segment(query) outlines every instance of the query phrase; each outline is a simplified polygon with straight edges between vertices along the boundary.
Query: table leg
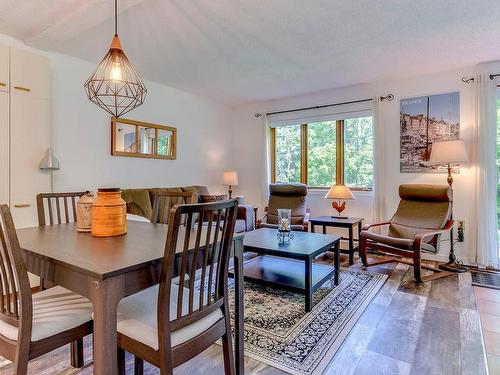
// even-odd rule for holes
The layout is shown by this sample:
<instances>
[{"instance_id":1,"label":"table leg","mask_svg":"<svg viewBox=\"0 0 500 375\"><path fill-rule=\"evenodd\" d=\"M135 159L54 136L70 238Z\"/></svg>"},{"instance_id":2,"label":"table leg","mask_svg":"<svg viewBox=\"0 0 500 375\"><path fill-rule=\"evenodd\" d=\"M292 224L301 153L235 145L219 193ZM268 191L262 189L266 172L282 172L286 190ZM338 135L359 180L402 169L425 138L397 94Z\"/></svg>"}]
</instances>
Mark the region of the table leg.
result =
<instances>
[{"instance_id":1,"label":"table leg","mask_svg":"<svg viewBox=\"0 0 500 375\"><path fill-rule=\"evenodd\" d=\"M93 305L94 323L94 363L93 374L98 375L108 375L117 374L118 370L117 361L117 339L116 322L117 306L119 302L124 295L124 274L114 277L102 280L91 280L90 291L90 299Z\"/></svg>"},{"instance_id":2,"label":"table leg","mask_svg":"<svg viewBox=\"0 0 500 375\"><path fill-rule=\"evenodd\" d=\"M326 234L326 227L324 224L322 227L323 234Z\"/></svg>"},{"instance_id":3,"label":"table leg","mask_svg":"<svg viewBox=\"0 0 500 375\"><path fill-rule=\"evenodd\" d=\"M312 308L312 291L311 293L312 287L312 259L308 257L305 261L305 310L306 312L310 312Z\"/></svg>"},{"instance_id":4,"label":"table leg","mask_svg":"<svg viewBox=\"0 0 500 375\"><path fill-rule=\"evenodd\" d=\"M235 310L234 314L235 318L235 360L236 374L244 375L244 291L243 268L243 239L235 241L234 256L234 270L235 292Z\"/></svg>"},{"instance_id":5,"label":"table leg","mask_svg":"<svg viewBox=\"0 0 500 375\"><path fill-rule=\"evenodd\" d=\"M311 224L311 232L314 233L315 233L315 226L312 222Z\"/></svg>"},{"instance_id":6,"label":"table leg","mask_svg":"<svg viewBox=\"0 0 500 375\"><path fill-rule=\"evenodd\" d=\"M349 264L352 265L354 264L354 245L353 232L353 228L351 225L349 228Z\"/></svg>"},{"instance_id":7,"label":"table leg","mask_svg":"<svg viewBox=\"0 0 500 375\"><path fill-rule=\"evenodd\" d=\"M334 265L335 269L334 274L334 283L335 285L339 285L339 281L340 263L340 250L339 246L340 240L336 242L334 248Z\"/></svg>"}]
</instances>

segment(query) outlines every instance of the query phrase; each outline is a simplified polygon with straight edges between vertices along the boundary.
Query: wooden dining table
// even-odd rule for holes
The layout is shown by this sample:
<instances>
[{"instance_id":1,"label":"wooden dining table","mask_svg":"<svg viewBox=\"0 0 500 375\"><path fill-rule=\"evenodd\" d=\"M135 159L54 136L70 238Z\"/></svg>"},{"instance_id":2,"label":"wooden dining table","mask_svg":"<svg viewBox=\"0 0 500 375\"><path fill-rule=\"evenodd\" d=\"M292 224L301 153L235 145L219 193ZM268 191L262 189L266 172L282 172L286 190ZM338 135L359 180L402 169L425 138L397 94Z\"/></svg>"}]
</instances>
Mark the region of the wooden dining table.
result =
<instances>
[{"instance_id":1,"label":"wooden dining table","mask_svg":"<svg viewBox=\"0 0 500 375\"><path fill-rule=\"evenodd\" d=\"M87 233L77 233L75 223L62 224L40 227L18 229L17 232L24 258L28 271L82 295L88 298L93 305L94 321L94 366L93 373L99 375L117 374L117 306L122 298L159 283L168 225L133 221L128 221L128 233L122 236L102 238L94 237ZM243 316L243 234L234 234L233 247L235 290L234 319L235 359L237 374L244 374ZM193 247L195 236L191 236L193 243L189 245ZM182 251L179 245L178 253ZM175 267L177 273L179 267Z\"/></svg>"}]
</instances>

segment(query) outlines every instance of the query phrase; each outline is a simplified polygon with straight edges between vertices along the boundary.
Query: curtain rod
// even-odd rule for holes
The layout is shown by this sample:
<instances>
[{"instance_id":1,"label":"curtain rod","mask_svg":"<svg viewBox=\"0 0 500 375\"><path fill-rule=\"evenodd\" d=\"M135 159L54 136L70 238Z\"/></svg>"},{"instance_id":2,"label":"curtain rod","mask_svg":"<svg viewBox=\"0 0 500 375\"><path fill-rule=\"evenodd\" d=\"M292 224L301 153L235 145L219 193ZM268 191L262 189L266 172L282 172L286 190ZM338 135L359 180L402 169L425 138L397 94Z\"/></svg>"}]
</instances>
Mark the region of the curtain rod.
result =
<instances>
[{"instance_id":1,"label":"curtain rod","mask_svg":"<svg viewBox=\"0 0 500 375\"><path fill-rule=\"evenodd\" d=\"M475 78L473 77L468 78L466 77L462 77L462 82L467 83L474 82ZM500 76L500 72L499 74L490 74L489 76L490 80L492 80L496 77Z\"/></svg>"},{"instance_id":2,"label":"curtain rod","mask_svg":"<svg viewBox=\"0 0 500 375\"><path fill-rule=\"evenodd\" d=\"M319 109L336 106L366 102L374 100L371 98L367 99L363 99L343 102L317 106L307 107L294 109L279 111L264 113L255 113L256 118L260 117L264 115L266 116L278 114L289 113L295 112L315 109ZM380 101L386 100L391 101L395 98L393 94L387 94L389 95L379 97Z\"/></svg>"}]
</instances>

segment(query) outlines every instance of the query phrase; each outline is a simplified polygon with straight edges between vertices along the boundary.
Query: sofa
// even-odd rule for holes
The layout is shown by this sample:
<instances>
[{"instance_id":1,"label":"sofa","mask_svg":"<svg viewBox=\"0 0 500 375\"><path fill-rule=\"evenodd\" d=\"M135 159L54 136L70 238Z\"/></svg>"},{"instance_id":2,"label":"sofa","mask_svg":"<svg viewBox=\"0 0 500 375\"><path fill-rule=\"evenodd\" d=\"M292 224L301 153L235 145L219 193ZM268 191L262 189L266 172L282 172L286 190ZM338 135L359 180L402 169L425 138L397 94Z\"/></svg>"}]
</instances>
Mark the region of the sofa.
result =
<instances>
[{"instance_id":1,"label":"sofa","mask_svg":"<svg viewBox=\"0 0 500 375\"><path fill-rule=\"evenodd\" d=\"M146 188L122 189L122 197L127 204L127 213L143 217L150 220L152 216L155 196L159 194L172 193L188 192L193 194L193 199L195 203L200 203L202 200L221 199L222 196L211 195L206 186L196 185L180 187ZM254 206L242 205L238 207L237 219L235 227L235 232L241 232L250 231L255 229L254 216ZM184 199L180 198L178 203L184 203Z\"/></svg>"}]
</instances>

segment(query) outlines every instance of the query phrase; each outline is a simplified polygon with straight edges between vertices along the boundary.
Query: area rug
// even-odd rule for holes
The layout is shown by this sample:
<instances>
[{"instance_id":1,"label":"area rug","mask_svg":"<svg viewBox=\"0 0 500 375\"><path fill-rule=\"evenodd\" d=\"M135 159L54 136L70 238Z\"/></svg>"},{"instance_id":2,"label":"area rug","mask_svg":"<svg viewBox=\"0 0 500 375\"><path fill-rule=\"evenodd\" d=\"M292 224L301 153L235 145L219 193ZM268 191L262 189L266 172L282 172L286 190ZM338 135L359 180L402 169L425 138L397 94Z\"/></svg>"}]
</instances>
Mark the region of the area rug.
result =
<instances>
[{"instance_id":1,"label":"area rug","mask_svg":"<svg viewBox=\"0 0 500 375\"><path fill-rule=\"evenodd\" d=\"M300 294L246 282L244 297L245 354L251 357L291 374L302 375L317 375L322 373L370 302L383 285L388 276L370 272L341 269L339 286L333 287L333 279L315 292L313 310L306 314L304 308L304 296ZM234 311L231 305L230 311Z\"/></svg>"}]
</instances>

